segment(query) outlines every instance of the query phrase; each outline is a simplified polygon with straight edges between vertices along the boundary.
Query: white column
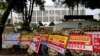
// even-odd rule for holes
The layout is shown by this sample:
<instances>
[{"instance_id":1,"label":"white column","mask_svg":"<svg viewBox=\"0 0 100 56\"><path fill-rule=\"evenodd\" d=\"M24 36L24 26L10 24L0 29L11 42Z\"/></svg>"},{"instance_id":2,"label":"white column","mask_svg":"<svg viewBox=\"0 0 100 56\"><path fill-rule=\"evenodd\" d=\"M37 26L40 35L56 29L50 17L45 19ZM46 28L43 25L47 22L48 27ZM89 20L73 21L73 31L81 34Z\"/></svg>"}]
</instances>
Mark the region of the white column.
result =
<instances>
[{"instance_id":1,"label":"white column","mask_svg":"<svg viewBox=\"0 0 100 56\"><path fill-rule=\"evenodd\" d=\"M47 17L48 21L49 22L49 10L46 11L48 11L48 15L47 16L48 18Z\"/></svg>"},{"instance_id":2,"label":"white column","mask_svg":"<svg viewBox=\"0 0 100 56\"><path fill-rule=\"evenodd\" d=\"M49 19L50 19L49 10L48 11L48 22L50 22Z\"/></svg>"},{"instance_id":3,"label":"white column","mask_svg":"<svg viewBox=\"0 0 100 56\"><path fill-rule=\"evenodd\" d=\"M42 13L42 21L43 23L43 18L44 14L43 16L43 10Z\"/></svg>"},{"instance_id":4,"label":"white column","mask_svg":"<svg viewBox=\"0 0 100 56\"><path fill-rule=\"evenodd\" d=\"M38 23L37 20L37 11L39 10L36 10L36 25Z\"/></svg>"},{"instance_id":5,"label":"white column","mask_svg":"<svg viewBox=\"0 0 100 56\"><path fill-rule=\"evenodd\" d=\"M55 13L56 9L55 7L54 10L54 24L56 21L56 11Z\"/></svg>"}]
</instances>

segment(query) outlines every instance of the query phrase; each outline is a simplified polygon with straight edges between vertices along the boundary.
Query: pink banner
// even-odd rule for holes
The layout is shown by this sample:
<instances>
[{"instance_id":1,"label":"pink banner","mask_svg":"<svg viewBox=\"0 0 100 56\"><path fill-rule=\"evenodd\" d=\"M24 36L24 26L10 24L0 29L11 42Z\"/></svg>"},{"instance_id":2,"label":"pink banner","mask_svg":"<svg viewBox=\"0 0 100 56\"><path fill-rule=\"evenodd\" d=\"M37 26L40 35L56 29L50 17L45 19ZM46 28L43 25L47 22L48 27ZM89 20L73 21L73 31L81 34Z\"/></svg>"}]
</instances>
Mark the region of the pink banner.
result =
<instances>
[{"instance_id":1,"label":"pink banner","mask_svg":"<svg viewBox=\"0 0 100 56\"><path fill-rule=\"evenodd\" d=\"M40 36L34 36L32 41L29 46L37 53L39 52L39 51L41 40Z\"/></svg>"}]
</instances>

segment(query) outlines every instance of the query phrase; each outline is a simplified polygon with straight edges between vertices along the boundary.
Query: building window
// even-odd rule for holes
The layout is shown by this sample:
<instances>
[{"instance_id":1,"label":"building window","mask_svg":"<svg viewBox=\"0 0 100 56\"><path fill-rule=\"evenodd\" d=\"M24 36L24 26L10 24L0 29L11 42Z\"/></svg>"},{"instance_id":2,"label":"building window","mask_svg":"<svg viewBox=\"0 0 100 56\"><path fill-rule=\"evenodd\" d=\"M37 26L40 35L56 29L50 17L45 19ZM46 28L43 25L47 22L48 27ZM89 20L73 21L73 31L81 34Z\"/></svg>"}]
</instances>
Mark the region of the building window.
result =
<instances>
[{"instance_id":1,"label":"building window","mask_svg":"<svg viewBox=\"0 0 100 56\"><path fill-rule=\"evenodd\" d=\"M81 9L83 10L80 10L80 15L85 15L85 10Z\"/></svg>"},{"instance_id":2,"label":"building window","mask_svg":"<svg viewBox=\"0 0 100 56\"><path fill-rule=\"evenodd\" d=\"M41 21L42 23L42 17L37 17L37 22Z\"/></svg>"},{"instance_id":3,"label":"building window","mask_svg":"<svg viewBox=\"0 0 100 56\"><path fill-rule=\"evenodd\" d=\"M36 17L32 17L32 22L36 22Z\"/></svg>"},{"instance_id":4,"label":"building window","mask_svg":"<svg viewBox=\"0 0 100 56\"><path fill-rule=\"evenodd\" d=\"M54 14L54 10L50 10L49 13L50 14Z\"/></svg>"},{"instance_id":5,"label":"building window","mask_svg":"<svg viewBox=\"0 0 100 56\"><path fill-rule=\"evenodd\" d=\"M49 22L54 22L54 17L49 17Z\"/></svg>"},{"instance_id":6,"label":"building window","mask_svg":"<svg viewBox=\"0 0 100 56\"><path fill-rule=\"evenodd\" d=\"M43 11L43 16L45 16L43 17L48 16L48 11Z\"/></svg>"},{"instance_id":7,"label":"building window","mask_svg":"<svg viewBox=\"0 0 100 56\"><path fill-rule=\"evenodd\" d=\"M39 11L37 11L37 16L42 16L42 11L37 10Z\"/></svg>"},{"instance_id":8,"label":"building window","mask_svg":"<svg viewBox=\"0 0 100 56\"><path fill-rule=\"evenodd\" d=\"M54 16L54 11L52 10L49 11L49 16L52 17Z\"/></svg>"},{"instance_id":9,"label":"building window","mask_svg":"<svg viewBox=\"0 0 100 56\"><path fill-rule=\"evenodd\" d=\"M56 10L55 12L56 16L60 16L61 15L60 10Z\"/></svg>"},{"instance_id":10,"label":"building window","mask_svg":"<svg viewBox=\"0 0 100 56\"><path fill-rule=\"evenodd\" d=\"M43 17L43 22L48 22L48 17Z\"/></svg>"},{"instance_id":11,"label":"building window","mask_svg":"<svg viewBox=\"0 0 100 56\"><path fill-rule=\"evenodd\" d=\"M36 11L33 11L33 16L36 16Z\"/></svg>"},{"instance_id":12,"label":"building window","mask_svg":"<svg viewBox=\"0 0 100 56\"><path fill-rule=\"evenodd\" d=\"M73 15L78 15L79 13L77 12L77 10L74 10L74 12ZM78 14L77 14L78 13Z\"/></svg>"},{"instance_id":13,"label":"building window","mask_svg":"<svg viewBox=\"0 0 100 56\"><path fill-rule=\"evenodd\" d=\"M60 22L61 18L62 17L56 17L56 22Z\"/></svg>"},{"instance_id":14,"label":"building window","mask_svg":"<svg viewBox=\"0 0 100 56\"><path fill-rule=\"evenodd\" d=\"M67 15L67 11L66 13L67 10L62 10L62 15Z\"/></svg>"}]
</instances>

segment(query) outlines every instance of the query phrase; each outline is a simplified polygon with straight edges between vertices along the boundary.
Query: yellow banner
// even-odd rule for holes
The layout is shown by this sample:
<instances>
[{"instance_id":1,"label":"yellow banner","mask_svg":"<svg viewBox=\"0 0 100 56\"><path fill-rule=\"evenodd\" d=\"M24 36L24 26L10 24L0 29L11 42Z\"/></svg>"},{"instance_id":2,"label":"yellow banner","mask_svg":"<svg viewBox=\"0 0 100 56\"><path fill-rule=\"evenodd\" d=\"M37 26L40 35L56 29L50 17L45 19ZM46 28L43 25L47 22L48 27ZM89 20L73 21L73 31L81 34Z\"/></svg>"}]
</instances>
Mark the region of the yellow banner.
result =
<instances>
[{"instance_id":1,"label":"yellow banner","mask_svg":"<svg viewBox=\"0 0 100 56\"><path fill-rule=\"evenodd\" d=\"M71 35L70 38L71 41L82 41L87 42L91 41L91 38L90 37L85 35L79 36Z\"/></svg>"},{"instance_id":2,"label":"yellow banner","mask_svg":"<svg viewBox=\"0 0 100 56\"><path fill-rule=\"evenodd\" d=\"M25 34L21 35L21 38L26 38L31 39L32 37L32 35L30 34Z\"/></svg>"},{"instance_id":3,"label":"yellow banner","mask_svg":"<svg viewBox=\"0 0 100 56\"><path fill-rule=\"evenodd\" d=\"M67 36L55 35L50 35L48 41L48 43L56 45L60 47L65 48L67 43L68 37Z\"/></svg>"}]
</instances>

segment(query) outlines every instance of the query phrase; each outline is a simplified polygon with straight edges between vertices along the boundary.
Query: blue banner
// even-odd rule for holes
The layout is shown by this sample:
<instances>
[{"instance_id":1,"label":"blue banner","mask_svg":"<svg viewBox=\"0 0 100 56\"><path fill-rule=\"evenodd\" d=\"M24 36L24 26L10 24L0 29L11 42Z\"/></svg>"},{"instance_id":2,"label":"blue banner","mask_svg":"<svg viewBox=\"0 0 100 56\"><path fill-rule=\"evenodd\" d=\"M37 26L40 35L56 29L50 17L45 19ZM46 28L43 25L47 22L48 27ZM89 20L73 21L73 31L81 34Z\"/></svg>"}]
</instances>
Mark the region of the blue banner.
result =
<instances>
[{"instance_id":1,"label":"blue banner","mask_svg":"<svg viewBox=\"0 0 100 56\"><path fill-rule=\"evenodd\" d=\"M10 34L6 34L5 39L3 42L5 44L18 45L20 42L18 39L20 35L21 34L14 34L8 33Z\"/></svg>"},{"instance_id":2,"label":"blue banner","mask_svg":"<svg viewBox=\"0 0 100 56\"><path fill-rule=\"evenodd\" d=\"M14 34L8 33L10 34L6 34L5 40L18 40L18 39L20 35L21 34Z\"/></svg>"}]
</instances>

